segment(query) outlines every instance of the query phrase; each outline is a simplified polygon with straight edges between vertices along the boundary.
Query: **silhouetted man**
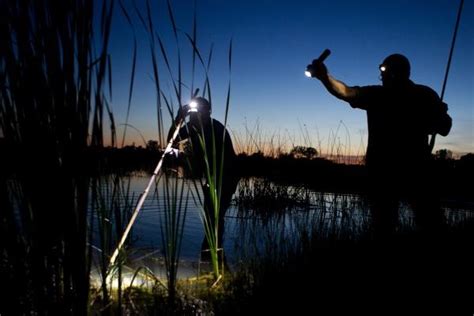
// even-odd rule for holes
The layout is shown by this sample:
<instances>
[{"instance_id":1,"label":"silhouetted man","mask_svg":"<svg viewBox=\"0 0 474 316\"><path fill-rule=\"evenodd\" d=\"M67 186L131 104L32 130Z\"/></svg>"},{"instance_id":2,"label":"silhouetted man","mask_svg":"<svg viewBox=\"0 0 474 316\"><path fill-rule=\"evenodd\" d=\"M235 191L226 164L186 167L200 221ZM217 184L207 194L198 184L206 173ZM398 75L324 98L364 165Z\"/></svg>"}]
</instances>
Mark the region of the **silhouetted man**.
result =
<instances>
[{"instance_id":1,"label":"silhouetted man","mask_svg":"<svg viewBox=\"0 0 474 316\"><path fill-rule=\"evenodd\" d=\"M175 126L189 114L189 120L179 131L178 141L189 140L192 154L190 161L190 168L193 175L200 178L204 178L204 182L201 182L204 199L204 208L211 222L210 226L212 227L215 219L214 212L213 200L211 196L209 177L214 177L213 181L214 185L222 184L219 208L218 234L217 239L219 248L222 248L223 235L224 231L224 219L225 213L230 204L237 185L239 180L236 164L236 156L230 135L223 124L211 117L211 104L204 98L198 97L193 99L195 108L191 108L187 105L179 109L174 125L171 128L168 135L169 140L175 129ZM201 257L208 257L209 253L206 251L209 247L205 237L202 247L203 252Z\"/></svg>"},{"instance_id":2,"label":"silhouetted man","mask_svg":"<svg viewBox=\"0 0 474 316\"><path fill-rule=\"evenodd\" d=\"M410 79L410 63L404 55L394 54L387 57L379 67L382 85L372 86L350 87L330 76L325 65L317 59L312 64L313 76L320 80L329 92L336 97L347 102L354 108L364 109L367 113L368 131L368 143L366 157L366 163L369 174L369 195L376 236L393 234L398 220L398 204L401 197L408 198L415 212L415 218L419 229L434 229L443 224L444 220L435 191L436 182L428 168L430 155L428 136L435 133L445 136L449 133L451 126L451 119L447 113L447 106L431 88L413 83Z\"/></svg>"}]
</instances>

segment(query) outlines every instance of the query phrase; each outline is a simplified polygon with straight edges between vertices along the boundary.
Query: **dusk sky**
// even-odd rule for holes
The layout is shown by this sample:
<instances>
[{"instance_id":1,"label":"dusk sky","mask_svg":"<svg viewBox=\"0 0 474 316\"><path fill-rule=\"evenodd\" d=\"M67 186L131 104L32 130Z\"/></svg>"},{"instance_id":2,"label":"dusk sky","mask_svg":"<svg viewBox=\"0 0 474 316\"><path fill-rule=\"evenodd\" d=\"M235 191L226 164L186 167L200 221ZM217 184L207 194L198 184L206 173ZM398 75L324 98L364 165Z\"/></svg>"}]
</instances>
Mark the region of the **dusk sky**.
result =
<instances>
[{"instance_id":1,"label":"dusk sky","mask_svg":"<svg viewBox=\"0 0 474 316\"><path fill-rule=\"evenodd\" d=\"M367 131L365 111L352 109L349 105L330 96L318 80L304 77L305 67L327 47L333 52L326 61L330 74L350 85L371 85L380 83L378 66L385 57L393 53L401 53L408 57L412 65L411 80L429 86L440 94L453 33L459 2L453 0L415 1L411 0L387 1L334 1L197 0L198 47L206 59L212 43L214 47L210 76L213 96L213 117L222 121L224 117L225 100L229 78L232 86L228 125L234 136L234 147L240 147L249 133L245 130L259 127L258 135L268 140L273 136L288 146L295 145L312 146L327 152L328 141L337 139L346 153L357 154L362 154L365 150ZM474 2L465 2L444 100L453 119L453 128L447 137L438 137L435 149L446 148L458 153L474 152L474 27ZM157 138L156 109L156 92L152 79L152 68L148 36L135 14L131 2L124 3L134 20L139 49L133 99L129 123L141 131L146 140ZM112 58L114 92L112 106L117 124L124 123L127 103L133 48L133 33L117 6L110 47ZM185 85L191 86L191 61L192 47L183 32L192 33L194 5L192 0L172 0L177 25L181 29L180 40ZM176 47L165 1L151 1L155 26L168 50L175 77L177 77ZM160 62L160 78L167 95L172 93L170 78L164 64ZM144 144L136 131L127 131L127 143ZM227 63L229 44L232 38L233 44L231 74ZM141 13L146 16L145 1L136 1ZM195 86L203 87L203 76L195 76ZM166 129L170 123L167 111L163 108ZM120 144L123 126L119 126L118 140ZM158 45L155 53L162 60ZM183 87L186 97L191 93ZM306 130L310 137L309 142L305 137Z\"/></svg>"}]
</instances>

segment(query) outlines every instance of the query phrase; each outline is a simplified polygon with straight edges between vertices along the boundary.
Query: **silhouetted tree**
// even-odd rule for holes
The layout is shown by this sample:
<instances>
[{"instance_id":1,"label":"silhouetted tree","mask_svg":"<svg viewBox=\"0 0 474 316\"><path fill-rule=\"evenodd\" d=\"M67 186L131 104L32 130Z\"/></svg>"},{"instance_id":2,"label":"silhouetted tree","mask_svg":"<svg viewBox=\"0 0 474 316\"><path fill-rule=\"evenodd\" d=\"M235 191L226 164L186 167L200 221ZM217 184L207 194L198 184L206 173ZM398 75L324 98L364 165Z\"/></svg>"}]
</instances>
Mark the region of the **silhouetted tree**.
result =
<instances>
[{"instance_id":1,"label":"silhouetted tree","mask_svg":"<svg viewBox=\"0 0 474 316\"><path fill-rule=\"evenodd\" d=\"M300 146L296 146L291 150L290 155L293 156L295 158L303 158L312 159L317 157L318 155L318 153L316 149L312 147Z\"/></svg>"},{"instance_id":2,"label":"silhouetted tree","mask_svg":"<svg viewBox=\"0 0 474 316\"><path fill-rule=\"evenodd\" d=\"M147 143L146 148L147 150L154 151L158 151L159 149L158 145L158 141L153 140L149 140Z\"/></svg>"},{"instance_id":3,"label":"silhouetted tree","mask_svg":"<svg viewBox=\"0 0 474 316\"><path fill-rule=\"evenodd\" d=\"M441 160L447 160L452 159L453 155L452 151L451 151L447 149L442 149L437 151L436 150L435 157L436 159Z\"/></svg>"}]
</instances>

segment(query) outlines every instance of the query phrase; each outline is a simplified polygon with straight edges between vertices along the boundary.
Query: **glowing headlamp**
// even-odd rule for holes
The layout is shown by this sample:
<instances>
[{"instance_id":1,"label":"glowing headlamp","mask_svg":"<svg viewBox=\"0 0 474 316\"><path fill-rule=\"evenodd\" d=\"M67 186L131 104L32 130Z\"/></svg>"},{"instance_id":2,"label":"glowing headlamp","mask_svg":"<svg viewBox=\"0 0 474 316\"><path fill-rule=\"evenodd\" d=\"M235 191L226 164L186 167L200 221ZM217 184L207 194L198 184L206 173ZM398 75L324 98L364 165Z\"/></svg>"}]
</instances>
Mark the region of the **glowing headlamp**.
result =
<instances>
[{"instance_id":1,"label":"glowing headlamp","mask_svg":"<svg viewBox=\"0 0 474 316\"><path fill-rule=\"evenodd\" d=\"M309 78L312 77L312 74L310 70L306 70L305 72L305 76Z\"/></svg>"},{"instance_id":2,"label":"glowing headlamp","mask_svg":"<svg viewBox=\"0 0 474 316\"><path fill-rule=\"evenodd\" d=\"M382 64L382 65L379 66L379 68L381 72L385 72L387 69L387 67L386 66Z\"/></svg>"},{"instance_id":3,"label":"glowing headlamp","mask_svg":"<svg viewBox=\"0 0 474 316\"><path fill-rule=\"evenodd\" d=\"M197 101L194 100L189 103L189 112L198 112L198 107L199 105Z\"/></svg>"}]
</instances>

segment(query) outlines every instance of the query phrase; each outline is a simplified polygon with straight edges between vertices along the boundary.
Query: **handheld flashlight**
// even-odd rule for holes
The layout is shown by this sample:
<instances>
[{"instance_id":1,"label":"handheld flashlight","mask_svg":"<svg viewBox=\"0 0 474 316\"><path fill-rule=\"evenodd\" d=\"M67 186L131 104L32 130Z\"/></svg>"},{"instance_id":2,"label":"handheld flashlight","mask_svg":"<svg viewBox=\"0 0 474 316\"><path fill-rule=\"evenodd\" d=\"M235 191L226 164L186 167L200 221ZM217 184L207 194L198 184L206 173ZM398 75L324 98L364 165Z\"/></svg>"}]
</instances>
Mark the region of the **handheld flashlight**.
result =
<instances>
[{"instance_id":1,"label":"handheld flashlight","mask_svg":"<svg viewBox=\"0 0 474 316\"><path fill-rule=\"evenodd\" d=\"M313 64L308 65L306 70L305 72L305 76L309 77L313 77L313 65L315 62L319 62L322 63L331 53L332 52L328 49L325 49L321 55L314 61L313 60Z\"/></svg>"}]
</instances>

